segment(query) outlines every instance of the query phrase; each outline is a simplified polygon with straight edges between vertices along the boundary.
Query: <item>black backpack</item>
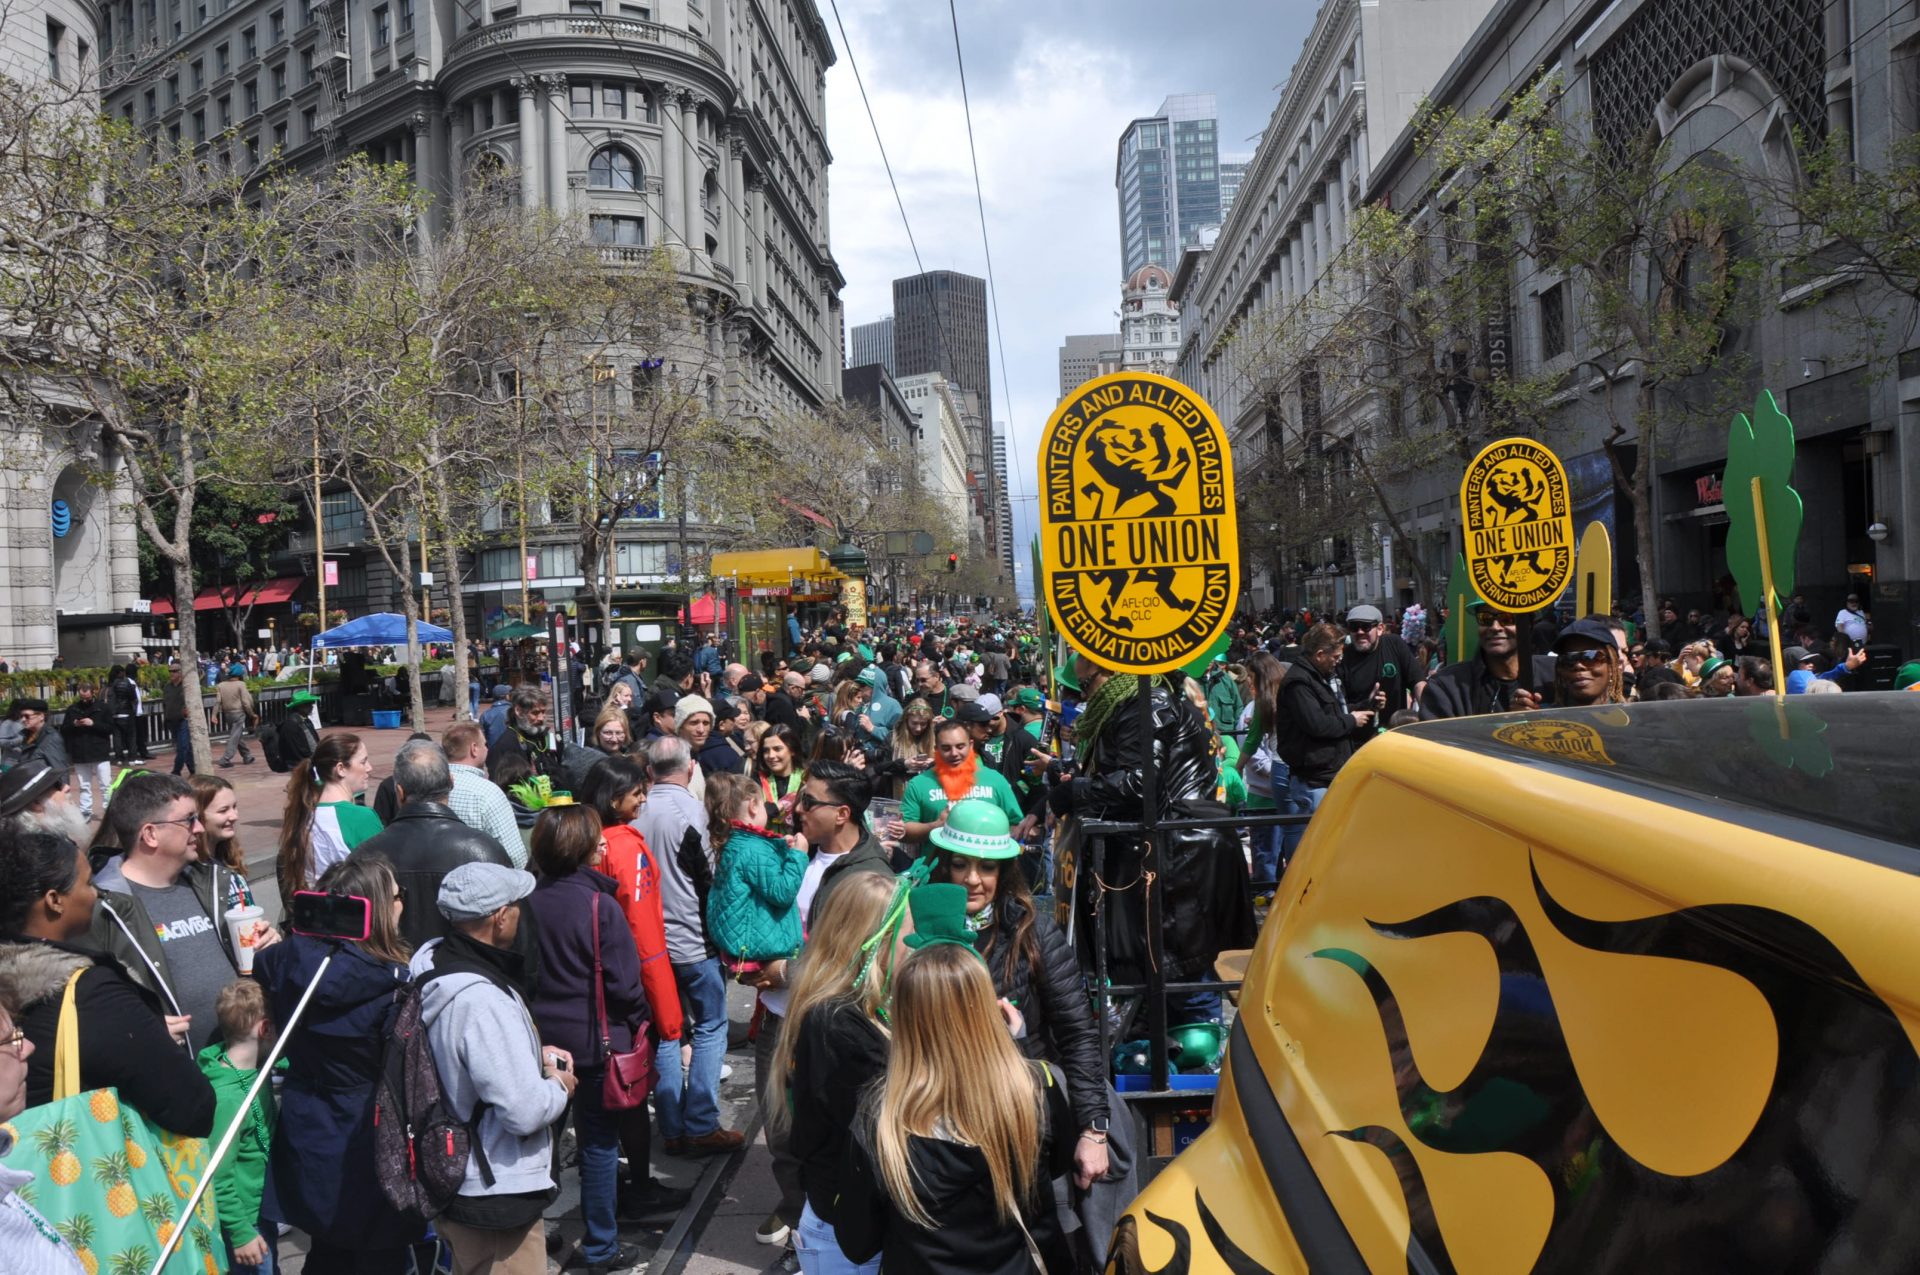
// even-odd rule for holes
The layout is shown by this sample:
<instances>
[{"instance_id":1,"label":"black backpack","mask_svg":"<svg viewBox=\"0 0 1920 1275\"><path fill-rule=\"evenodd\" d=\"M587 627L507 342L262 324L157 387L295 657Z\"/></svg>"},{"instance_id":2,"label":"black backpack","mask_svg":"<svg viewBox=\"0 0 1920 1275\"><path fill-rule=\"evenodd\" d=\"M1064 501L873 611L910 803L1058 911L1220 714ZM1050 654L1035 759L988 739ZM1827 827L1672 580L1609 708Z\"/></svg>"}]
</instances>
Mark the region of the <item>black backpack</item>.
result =
<instances>
[{"instance_id":1,"label":"black backpack","mask_svg":"<svg viewBox=\"0 0 1920 1275\"><path fill-rule=\"evenodd\" d=\"M278 728L263 730L257 736L267 765L270 771L277 773L287 773L290 769L283 750Z\"/></svg>"},{"instance_id":2,"label":"black backpack","mask_svg":"<svg viewBox=\"0 0 1920 1275\"><path fill-rule=\"evenodd\" d=\"M470 1119L461 1121L448 1105L442 1090L421 1010L422 989L440 973L435 970L402 987L392 1019L376 1091L373 1120L375 1172L382 1192L394 1208L429 1220L446 1210L461 1190L470 1151L488 1188L495 1178L475 1130L485 1103L477 1104Z\"/></svg>"}]
</instances>

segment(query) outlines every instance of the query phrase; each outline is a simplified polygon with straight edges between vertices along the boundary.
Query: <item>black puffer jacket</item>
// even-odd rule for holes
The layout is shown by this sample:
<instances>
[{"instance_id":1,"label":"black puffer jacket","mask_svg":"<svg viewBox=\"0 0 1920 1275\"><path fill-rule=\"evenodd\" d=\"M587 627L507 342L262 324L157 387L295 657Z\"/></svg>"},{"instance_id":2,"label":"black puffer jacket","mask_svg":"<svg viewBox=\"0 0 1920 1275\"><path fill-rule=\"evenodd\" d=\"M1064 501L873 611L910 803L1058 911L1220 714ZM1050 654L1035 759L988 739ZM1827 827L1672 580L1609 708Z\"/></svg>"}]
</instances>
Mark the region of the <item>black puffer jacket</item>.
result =
<instances>
[{"instance_id":1,"label":"black puffer jacket","mask_svg":"<svg viewBox=\"0 0 1920 1275\"><path fill-rule=\"evenodd\" d=\"M831 1224L836 1221L850 1136L867 1085L885 1071L888 1054L888 1037L852 1002L844 999L817 1005L801 1022L787 1082L792 1114L789 1148L801 1167L801 1178L814 1213Z\"/></svg>"},{"instance_id":2,"label":"black puffer jacket","mask_svg":"<svg viewBox=\"0 0 1920 1275\"><path fill-rule=\"evenodd\" d=\"M122 966L108 955L45 939L17 937L0 942L0 997L17 1007L16 1022L36 1048L28 1061L26 1096L29 1106L51 1101L58 1017L66 983L75 970L83 970L74 991L79 1028L80 1084L85 1089L116 1087L122 1100L164 1129L183 1135L206 1136L213 1130L216 1096L192 1057L168 1035L159 998L131 980Z\"/></svg>"},{"instance_id":3,"label":"black puffer jacket","mask_svg":"<svg viewBox=\"0 0 1920 1275\"><path fill-rule=\"evenodd\" d=\"M436 904L440 883L451 870L469 862L488 862L512 867L512 859L493 837L463 823L448 805L440 802L410 801L401 806L390 825L354 849L353 858L374 853L384 856L392 865L397 882L407 894L400 929L410 945L416 950L430 939L444 937L451 929Z\"/></svg>"},{"instance_id":4,"label":"black puffer jacket","mask_svg":"<svg viewBox=\"0 0 1920 1275\"><path fill-rule=\"evenodd\" d=\"M1163 884L1163 967L1171 980L1208 976L1220 951L1250 947L1255 937L1247 862L1231 829L1174 829L1164 834L1164 857L1157 880ZM1151 742L1157 766L1157 802L1159 819L1224 818L1228 812L1213 796L1219 778L1211 731L1196 706L1157 682L1151 698ZM1110 716L1096 739L1081 742L1088 773L1058 786L1049 797L1055 813L1090 819L1137 821L1143 816L1143 742L1136 705L1128 703ZM1107 896L1109 975L1118 982L1143 982L1147 963L1143 889L1127 888ZM1081 843L1084 870L1076 872L1076 906L1080 911L1078 930L1090 969L1095 907L1101 900L1093 885L1091 846ZM1109 840L1103 881L1130 884L1141 878L1140 840L1130 835Z\"/></svg>"},{"instance_id":5,"label":"black puffer jacket","mask_svg":"<svg viewBox=\"0 0 1920 1275\"><path fill-rule=\"evenodd\" d=\"M1032 937L1038 948L1038 964L1025 956L1016 956L1009 976L1007 945L1027 910L1011 898L996 906L995 922L977 935L977 945L992 975L996 994L1010 1001L1024 1017L1025 1035L1017 1042L1029 1058L1053 1063L1065 1072L1076 1128L1083 1131L1108 1112L1105 1070L1101 1062L1097 1030L1076 954L1052 916L1040 912L1033 917Z\"/></svg>"},{"instance_id":6,"label":"black puffer jacket","mask_svg":"<svg viewBox=\"0 0 1920 1275\"><path fill-rule=\"evenodd\" d=\"M1354 723L1344 699L1331 680L1322 677L1305 658L1290 665L1279 689L1275 751L1288 766L1291 774L1312 788L1326 788L1351 754Z\"/></svg>"},{"instance_id":7,"label":"black puffer jacket","mask_svg":"<svg viewBox=\"0 0 1920 1275\"><path fill-rule=\"evenodd\" d=\"M60 730L69 757L76 766L108 761L111 753L112 723L106 708L97 699L75 700L65 712Z\"/></svg>"}]
</instances>

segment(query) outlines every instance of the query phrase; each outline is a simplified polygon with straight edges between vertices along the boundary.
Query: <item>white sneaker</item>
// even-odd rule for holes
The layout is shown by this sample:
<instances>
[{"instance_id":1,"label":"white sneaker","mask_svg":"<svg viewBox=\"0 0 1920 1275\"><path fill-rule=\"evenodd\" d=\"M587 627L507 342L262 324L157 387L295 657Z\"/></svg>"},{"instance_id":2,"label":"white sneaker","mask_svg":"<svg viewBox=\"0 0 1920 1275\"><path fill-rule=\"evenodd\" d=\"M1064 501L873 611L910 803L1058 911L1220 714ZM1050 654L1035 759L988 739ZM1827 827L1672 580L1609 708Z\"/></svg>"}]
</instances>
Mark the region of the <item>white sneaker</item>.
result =
<instances>
[{"instance_id":1,"label":"white sneaker","mask_svg":"<svg viewBox=\"0 0 1920 1275\"><path fill-rule=\"evenodd\" d=\"M720 1081L724 1082L730 1079L733 1074L733 1069L730 1064L723 1063L720 1073Z\"/></svg>"},{"instance_id":2,"label":"white sneaker","mask_svg":"<svg viewBox=\"0 0 1920 1275\"><path fill-rule=\"evenodd\" d=\"M758 1243L770 1246L785 1245L790 1237L792 1229L780 1216L777 1210L766 1218L755 1233L755 1238Z\"/></svg>"}]
</instances>

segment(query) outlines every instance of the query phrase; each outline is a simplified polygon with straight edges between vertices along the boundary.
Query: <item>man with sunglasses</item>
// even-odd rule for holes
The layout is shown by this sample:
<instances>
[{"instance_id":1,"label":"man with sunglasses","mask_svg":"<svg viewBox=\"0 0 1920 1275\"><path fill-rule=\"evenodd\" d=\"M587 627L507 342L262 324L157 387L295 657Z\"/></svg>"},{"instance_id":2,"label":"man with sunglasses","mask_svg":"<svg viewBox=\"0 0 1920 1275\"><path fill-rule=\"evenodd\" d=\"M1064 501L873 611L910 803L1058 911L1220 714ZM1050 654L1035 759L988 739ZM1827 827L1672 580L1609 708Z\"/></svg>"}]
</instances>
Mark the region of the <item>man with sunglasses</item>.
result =
<instances>
[{"instance_id":1,"label":"man with sunglasses","mask_svg":"<svg viewBox=\"0 0 1920 1275\"><path fill-rule=\"evenodd\" d=\"M1478 625L1479 650L1471 659L1444 667L1427 680L1418 707L1423 720L1534 709L1541 703L1529 677L1523 682L1519 659L1518 626L1521 617L1493 608L1481 600L1469 604L1470 620Z\"/></svg>"},{"instance_id":2,"label":"man with sunglasses","mask_svg":"<svg viewBox=\"0 0 1920 1275\"><path fill-rule=\"evenodd\" d=\"M201 827L194 790L179 777L149 772L128 777L119 787L107 811L107 821L123 851L105 863L94 880L100 894L92 925L92 945L117 958L132 979L157 995L166 1008L169 1031L196 1051L220 1039L215 1004L220 990L237 976L237 967L225 930L224 912L238 892L229 868L197 858ZM258 946L276 943L280 934L269 929Z\"/></svg>"},{"instance_id":3,"label":"man with sunglasses","mask_svg":"<svg viewBox=\"0 0 1920 1275\"><path fill-rule=\"evenodd\" d=\"M1350 609L1347 618L1348 639L1338 667L1339 679L1354 707L1370 709L1376 714L1367 726L1356 726L1352 734L1352 745L1357 748L1387 726L1393 714L1417 703L1426 674L1416 654L1406 642L1388 629L1380 609L1363 603Z\"/></svg>"}]
</instances>

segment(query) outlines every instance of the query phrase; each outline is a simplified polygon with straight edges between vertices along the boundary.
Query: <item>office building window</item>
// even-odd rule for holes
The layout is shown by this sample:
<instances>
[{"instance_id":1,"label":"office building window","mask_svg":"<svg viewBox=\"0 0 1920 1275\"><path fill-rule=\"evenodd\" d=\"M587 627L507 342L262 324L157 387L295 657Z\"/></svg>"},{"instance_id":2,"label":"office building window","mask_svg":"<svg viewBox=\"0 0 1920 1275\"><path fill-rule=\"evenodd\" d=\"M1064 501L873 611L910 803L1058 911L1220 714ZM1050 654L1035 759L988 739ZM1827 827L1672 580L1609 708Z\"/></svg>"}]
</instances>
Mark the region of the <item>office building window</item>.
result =
<instances>
[{"instance_id":1,"label":"office building window","mask_svg":"<svg viewBox=\"0 0 1920 1275\"><path fill-rule=\"evenodd\" d=\"M623 86L605 85L602 89L602 113L604 117L612 119L626 119L626 92Z\"/></svg>"},{"instance_id":2,"label":"office building window","mask_svg":"<svg viewBox=\"0 0 1920 1275\"><path fill-rule=\"evenodd\" d=\"M287 96L287 78L286 67L283 62L272 67L270 71L272 91L272 100L277 102Z\"/></svg>"},{"instance_id":3,"label":"office building window","mask_svg":"<svg viewBox=\"0 0 1920 1275\"><path fill-rule=\"evenodd\" d=\"M248 117L258 113L260 106L258 84L257 80L250 80L243 86L243 98L245 105L245 111Z\"/></svg>"},{"instance_id":4,"label":"office building window","mask_svg":"<svg viewBox=\"0 0 1920 1275\"><path fill-rule=\"evenodd\" d=\"M590 218L591 237L595 244L622 246L645 246L644 219L636 217L595 215Z\"/></svg>"},{"instance_id":5,"label":"office building window","mask_svg":"<svg viewBox=\"0 0 1920 1275\"><path fill-rule=\"evenodd\" d=\"M575 84L570 87L570 114L576 118L591 117L593 113L594 93L592 84Z\"/></svg>"},{"instance_id":6,"label":"office building window","mask_svg":"<svg viewBox=\"0 0 1920 1275\"><path fill-rule=\"evenodd\" d=\"M197 143L205 142L207 134L205 110L196 110L191 117L193 140Z\"/></svg>"},{"instance_id":7,"label":"office building window","mask_svg":"<svg viewBox=\"0 0 1920 1275\"><path fill-rule=\"evenodd\" d=\"M242 32L242 59L249 62L255 59L258 53L256 32L255 28L250 26Z\"/></svg>"},{"instance_id":8,"label":"office building window","mask_svg":"<svg viewBox=\"0 0 1920 1275\"><path fill-rule=\"evenodd\" d=\"M404 35L411 34L414 30L415 14L415 0L398 0L399 22L399 34Z\"/></svg>"},{"instance_id":9,"label":"office building window","mask_svg":"<svg viewBox=\"0 0 1920 1275\"><path fill-rule=\"evenodd\" d=\"M270 43L277 44L283 41L285 37L285 21L284 10L276 10L269 17Z\"/></svg>"},{"instance_id":10,"label":"office building window","mask_svg":"<svg viewBox=\"0 0 1920 1275\"><path fill-rule=\"evenodd\" d=\"M144 108L145 118L152 120L157 113L156 90L149 89L144 92Z\"/></svg>"},{"instance_id":11,"label":"office building window","mask_svg":"<svg viewBox=\"0 0 1920 1275\"><path fill-rule=\"evenodd\" d=\"M276 151L283 151L287 148L289 139L289 126L284 122L274 124L272 131L273 144Z\"/></svg>"},{"instance_id":12,"label":"office building window","mask_svg":"<svg viewBox=\"0 0 1920 1275\"><path fill-rule=\"evenodd\" d=\"M204 65L203 60L197 59L190 64L192 90L199 93L204 87L205 82Z\"/></svg>"},{"instance_id":13,"label":"office building window","mask_svg":"<svg viewBox=\"0 0 1920 1275\"><path fill-rule=\"evenodd\" d=\"M216 47L215 54L216 76L225 76L230 69L231 59L230 52L231 48L230 44L224 42Z\"/></svg>"},{"instance_id":14,"label":"office building window","mask_svg":"<svg viewBox=\"0 0 1920 1275\"><path fill-rule=\"evenodd\" d=\"M1542 359L1549 360L1567 352L1568 348L1565 299L1566 287L1565 283L1557 283L1539 294L1538 299Z\"/></svg>"},{"instance_id":15,"label":"office building window","mask_svg":"<svg viewBox=\"0 0 1920 1275\"><path fill-rule=\"evenodd\" d=\"M315 83L315 64L314 51L310 48L301 51L300 58L301 86L304 87Z\"/></svg>"},{"instance_id":16,"label":"office building window","mask_svg":"<svg viewBox=\"0 0 1920 1275\"><path fill-rule=\"evenodd\" d=\"M169 108L176 107L180 100L180 82L177 74L166 76L167 96L167 104Z\"/></svg>"},{"instance_id":17,"label":"office building window","mask_svg":"<svg viewBox=\"0 0 1920 1275\"><path fill-rule=\"evenodd\" d=\"M389 6L382 5L375 8L372 13L373 31L373 44L376 49L387 47L391 42L391 12Z\"/></svg>"},{"instance_id":18,"label":"office building window","mask_svg":"<svg viewBox=\"0 0 1920 1275\"><path fill-rule=\"evenodd\" d=\"M317 108L310 107L303 110L303 140L310 141L315 140L318 135Z\"/></svg>"},{"instance_id":19,"label":"office building window","mask_svg":"<svg viewBox=\"0 0 1920 1275\"><path fill-rule=\"evenodd\" d=\"M620 147L608 146L597 150L590 159L589 184L591 188L634 192L639 190L640 172L638 162L632 153Z\"/></svg>"}]
</instances>

